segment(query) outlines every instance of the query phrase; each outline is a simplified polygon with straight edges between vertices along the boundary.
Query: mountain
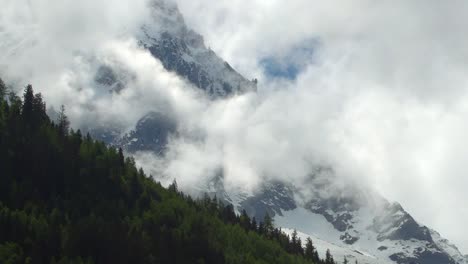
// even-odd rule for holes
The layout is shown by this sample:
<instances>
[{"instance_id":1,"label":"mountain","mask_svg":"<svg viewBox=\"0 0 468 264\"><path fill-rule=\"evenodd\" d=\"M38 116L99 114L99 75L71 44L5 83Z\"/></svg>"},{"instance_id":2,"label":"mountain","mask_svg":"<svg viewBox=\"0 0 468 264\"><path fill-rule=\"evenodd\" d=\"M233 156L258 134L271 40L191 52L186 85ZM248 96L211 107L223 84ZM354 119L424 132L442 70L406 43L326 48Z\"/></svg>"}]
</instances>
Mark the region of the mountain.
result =
<instances>
[{"instance_id":1,"label":"mountain","mask_svg":"<svg viewBox=\"0 0 468 264\"><path fill-rule=\"evenodd\" d=\"M167 70L176 72L180 76L184 77L198 88L203 90L209 95L214 98L224 97L232 95L256 90L256 81L250 81L246 79L238 73L226 62L219 57L210 49L206 47L202 36L187 27L181 14L178 9L176 4L163 0L158 0L150 2L151 14L151 19L144 24L138 37L141 45L150 51L153 56L159 59Z\"/></svg>"},{"instance_id":2,"label":"mountain","mask_svg":"<svg viewBox=\"0 0 468 264\"><path fill-rule=\"evenodd\" d=\"M204 92L213 99L226 97L251 91L256 91L256 80L249 81L230 66L227 62L223 60L213 51L206 47L202 36L187 27L184 20L175 3L169 0L151 0L148 5L150 16L144 23L139 31L135 36L140 46L146 49L156 58L162 63L166 70L174 72L185 79ZM118 69L113 69L107 66L101 66L98 71L95 79L97 83L106 86L112 90L118 91L124 88L126 76L122 73L118 74Z\"/></svg>"},{"instance_id":3,"label":"mountain","mask_svg":"<svg viewBox=\"0 0 468 264\"><path fill-rule=\"evenodd\" d=\"M237 211L245 210L251 216L261 220L267 214L274 217L276 224L290 231L296 228L304 237L311 236L323 251L327 248L332 248L339 256L365 263L430 264L464 264L468 262L456 247L433 230L416 221L400 204L390 202L369 189L359 188L352 183L337 191L333 183L333 170L318 168L311 176L309 180L300 186L278 181L264 182L261 188L254 193L238 188L234 190L225 186L222 172L209 181L193 187L200 193L207 193L234 205ZM186 79L215 99L255 90L255 82L248 81L235 71L212 51L206 48L201 36L188 28L175 4L159 0L151 3L153 17L143 26L138 38L141 45L150 51L153 56L159 59L167 69ZM168 137L176 134L176 125L170 118L160 113L150 113L139 121L134 130L112 143L121 146L130 153L138 151L151 151L163 156Z\"/></svg>"},{"instance_id":4,"label":"mountain","mask_svg":"<svg viewBox=\"0 0 468 264\"><path fill-rule=\"evenodd\" d=\"M165 150L165 148L168 143L169 136L176 133L177 124L171 117L166 114L157 112L150 112L139 120L134 130L117 139L117 141L113 144L122 147L129 152L144 151L151 151L161 155Z\"/></svg>"},{"instance_id":5,"label":"mountain","mask_svg":"<svg viewBox=\"0 0 468 264\"><path fill-rule=\"evenodd\" d=\"M202 36L189 28L186 24L176 4L170 0L153 0L149 2L150 16L141 27L134 37L138 40L139 45L150 52L153 56L161 62L165 69L175 73L196 87L213 100L220 99L257 90L257 83L255 79L251 81L245 78L230 66L229 63L220 58L215 52L206 47ZM157 140L165 143L169 134L174 131L173 127L164 133L162 129L171 121L166 114L152 112L147 114L138 121L134 130L122 136L118 128L103 127L86 129L96 138L113 145L124 147L127 151L145 150L151 147L143 143L156 140L152 130L158 130L161 135ZM127 82L134 77L130 74L118 68L107 65L103 65L97 68L94 80L99 88L115 92L119 92L126 87ZM166 115L163 122L159 124L157 118L151 118L151 125L142 123L147 121L149 115L155 117L155 115ZM160 152L152 142L150 145L156 148L156 152ZM127 142L133 139L139 142ZM141 148L135 147L137 143Z\"/></svg>"},{"instance_id":6,"label":"mountain","mask_svg":"<svg viewBox=\"0 0 468 264\"><path fill-rule=\"evenodd\" d=\"M276 225L284 228L289 231L296 230L304 237L312 237L321 253L328 248L332 249L336 258L341 259L346 256L349 260L372 264L383 263L389 263L408 264L412 263L431 264L467 264L466 259L456 247L433 230L419 223L398 203L391 203L379 195L365 188L349 185L338 190L333 180L333 171L329 169L318 169L310 179L299 187L287 183L275 182L265 182L258 192L250 193L239 191L229 194L222 182L222 177L217 179L216 184L208 183L212 188L205 188L210 192L236 205L238 211L245 209L248 214L260 219L267 213L274 217ZM212 191L214 186L219 188L216 192Z\"/></svg>"}]
</instances>

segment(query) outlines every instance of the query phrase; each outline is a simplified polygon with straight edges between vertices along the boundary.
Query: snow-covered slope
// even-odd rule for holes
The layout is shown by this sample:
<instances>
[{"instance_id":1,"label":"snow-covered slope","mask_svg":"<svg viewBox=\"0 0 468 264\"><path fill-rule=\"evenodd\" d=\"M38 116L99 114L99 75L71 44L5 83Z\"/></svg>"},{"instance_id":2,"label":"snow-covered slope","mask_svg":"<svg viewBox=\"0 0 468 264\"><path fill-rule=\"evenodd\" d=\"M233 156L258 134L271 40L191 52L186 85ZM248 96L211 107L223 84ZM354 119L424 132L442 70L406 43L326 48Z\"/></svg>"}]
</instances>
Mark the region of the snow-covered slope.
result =
<instances>
[{"instance_id":1,"label":"snow-covered slope","mask_svg":"<svg viewBox=\"0 0 468 264\"><path fill-rule=\"evenodd\" d=\"M307 234L296 230L298 237L301 238L301 241L305 242L307 238L311 238L314 246L317 250L319 254L320 258L325 258L325 254L326 250L330 250L332 253L334 258L338 263L342 263L345 257L351 263L355 263L356 261L361 264L389 264L394 263L388 260L381 259L369 253L362 251L360 251L351 246L345 246L338 244L332 243L322 239L312 234ZM291 236L295 229L283 228L282 230Z\"/></svg>"},{"instance_id":2,"label":"snow-covered slope","mask_svg":"<svg viewBox=\"0 0 468 264\"><path fill-rule=\"evenodd\" d=\"M419 223L397 203L391 203L370 190L350 185L344 186L337 189L332 180L325 184L318 177L312 177L308 183L299 187L278 183L274 185L268 184L257 194L247 200L249 205L255 204L256 208L253 212L248 205L245 209L259 217L258 212L267 212L275 215L276 225L289 229L294 229L315 239L321 243L325 241L334 247L336 258L341 259L345 256L349 259L356 259L361 263L389 263L408 264L412 263L429 264L466 264L464 257L455 246L451 244L434 231ZM330 179L331 175L326 175L325 179ZM307 188L307 195L302 195Z\"/></svg>"},{"instance_id":3,"label":"snow-covered slope","mask_svg":"<svg viewBox=\"0 0 468 264\"><path fill-rule=\"evenodd\" d=\"M234 205L238 211L245 209L249 215L262 219L266 213L274 217L275 225L290 233L296 229L302 236L302 242L307 236L311 237L321 254L330 249L336 260L341 260L345 257L349 260L372 264L387 263L409 264L413 263L426 264L467 264L466 259L456 247L437 233L417 221L398 203L391 203L367 187L357 186L352 183L336 186L333 171L329 169L318 169L309 179L299 186L277 181L263 183L262 187L252 193L245 190L228 191L230 187L224 185L222 173L203 187L203 183L196 187L198 192L206 192Z\"/></svg>"},{"instance_id":4,"label":"snow-covered slope","mask_svg":"<svg viewBox=\"0 0 468 264\"><path fill-rule=\"evenodd\" d=\"M463 264L467 264L468 262L468 257L467 255L463 255L457 247L449 241L441 236L437 231L431 229L430 231L433 239L437 246L446 252L451 256L452 256L456 263Z\"/></svg>"},{"instance_id":5,"label":"snow-covered slope","mask_svg":"<svg viewBox=\"0 0 468 264\"><path fill-rule=\"evenodd\" d=\"M346 232L337 230L323 215L314 213L304 208L296 208L298 209L283 212L283 216L275 216L276 225L286 227L289 229L296 229L310 237L314 240L325 241L333 245L332 252L336 259L341 259L345 256L349 259L357 259L361 263L441 263L464 263L463 260L457 259L460 253L455 251L451 251L441 247L428 236L428 240L412 238L381 238L389 233L375 230L372 222L375 221L375 217L369 215L365 208L353 215L352 222L355 226L348 228ZM347 232L359 234L359 239L352 243L343 240ZM399 226L392 226L390 230L404 234L408 234ZM416 229L425 228L416 225ZM397 214L404 214L400 210Z\"/></svg>"}]
</instances>

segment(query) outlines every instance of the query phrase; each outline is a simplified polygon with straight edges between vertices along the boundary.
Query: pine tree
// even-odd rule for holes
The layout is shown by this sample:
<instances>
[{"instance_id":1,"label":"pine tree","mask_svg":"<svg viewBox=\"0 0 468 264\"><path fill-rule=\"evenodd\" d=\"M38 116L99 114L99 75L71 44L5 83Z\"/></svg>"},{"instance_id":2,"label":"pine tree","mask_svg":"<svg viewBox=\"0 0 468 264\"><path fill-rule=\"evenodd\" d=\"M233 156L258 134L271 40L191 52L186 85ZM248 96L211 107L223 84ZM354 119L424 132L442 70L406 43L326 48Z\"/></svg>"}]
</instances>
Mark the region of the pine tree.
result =
<instances>
[{"instance_id":1,"label":"pine tree","mask_svg":"<svg viewBox=\"0 0 468 264\"><path fill-rule=\"evenodd\" d=\"M304 255L304 250L302 246L302 242L300 237L299 236L296 244L296 254L303 255Z\"/></svg>"},{"instance_id":2,"label":"pine tree","mask_svg":"<svg viewBox=\"0 0 468 264\"><path fill-rule=\"evenodd\" d=\"M261 220L258 226L258 232L261 234L265 235L265 229L264 222L261 222Z\"/></svg>"},{"instance_id":3,"label":"pine tree","mask_svg":"<svg viewBox=\"0 0 468 264\"><path fill-rule=\"evenodd\" d=\"M178 193L178 187L176 179L174 178L173 182L168 186L168 188L169 190L174 192L177 193Z\"/></svg>"},{"instance_id":4,"label":"pine tree","mask_svg":"<svg viewBox=\"0 0 468 264\"><path fill-rule=\"evenodd\" d=\"M348 260L347 259L345 255L344 259L343 264L349 264Z\"/></svg>"},{"instance_id":5,"label":"pine tree","mask_svg":"<svg viewBox=\"0 0 468 264\"><path fill-rule=\"evenodd\" d=\"M3 99L6 95L6 91L7 89L5 84L1 78L0 79L0 99Z\"/></svg>"},{"instance_id":6,"label":"pine tree","mask_svg":"<svg viewBox=\"0 0 468 264\"><path fill-rule=\"evenodd\" d=\"M46 106L44 102L43 101L42 96L40 93L36 93L34 97L32 106L33 110L31 124L33 127L33 129L37 128L43 121L48 120L48 117L46 111Z\"/></svg>"},{"instance_id":7,"label":"pine tree","mask_svg":"<svg viewBox=\"0 0 468 264\"><path fill-rule=\"evenodd\" d=\"M305 251L305 255L306 259L316 261L315 256L315 249L313 245L312 239L309 236L306 240Z\"/></svg>"},{"instance_id":8,"label":"pine tree","mask_svg":"<svg viewBox=\"0 0 468 264\"><path fill-rule=\"evenodd\" d=\"M252 220L251 224L251 228L253 231L257 231L257 222L255 217L253 217Z\"/></svg>"},{"instance_id":9,"label":"pine tree","mask_svg":"<svg viewBox=\"0 0 468 264\"><path fill-rule=\"evenodd\" d=\"M273 231L274 227L274 223L272 218L267 211L264 217L263 225L264 231L266 235L270 235Z\"/></svg>"},{"instance_id":10,"label":"pine tree","mask_svg":"<svg viewBox=\"0 0 468 264\"><path fill-rule=\"evenodd\" d=\"M63 136L68 135L70 123L66 114L65 113L65 106L63 105L61 105L60 111L58 119L58 125L59 131L62 137Z\"/></svg>"},{"instance_id":11,"label":"pine tree","mask_svg":"<svg viewBox=\"0 0 468 264\"><path fill-rule=\"evenodd\" d=\"M234 210L234 206L231 204L229 204L225 206L222 211L222 220L223 218L226 222L234 224L235 222L236 224L237 217Z\"/></svg>"},{"instance_id":12,"label":"pine tree","mask_svg":"<svg viewBox=\"0 0 468 264\"><path fill-rule=\"evenodd\" d=\"M125 164L125 159L124 157L122 148L119 148L118 152L119 162L119 166L122 168L124 168Z\"/></svg>"},{"instance_id":13,"label":"pine tree","mask_svg":"<svg viewBox=\"0 0 468 264\"><path fill-rule=\"evenodd\" d=\"M246 211L243 209L240 216L240 223L242 227L246 230L250 230L251 229L251 225L249 216L248 216Z\"/></svg>"},{"instance_id":14,"label":"pine tree","mask_svg":"<svg viewBox=\"0 0 468 264\"><path fill-rule=\"evenodd\" d=\"M327 249L326 252L325 264L334 264L334 262L329 249Z\"/></svg>"},{"instance_id":15,"label":"pine tree","mask_svg":"<svg viewBox=\"0 0 468 264\"><path fill-rule=\"evenodd\" d=\"M296 230L294 230L292 234L291 241L292 253L297 254L302 254L302 247L301 243L302 243L300 239Z\"/></svg>"},{"instance_id":16,"label":"pine tree","mask_svg":"<svg viewBox=\"0 0 468 264\"><path fill-rule=\"evenodd\" d=\"M32 118L33 108L34 95L32 85L28 84L30 85L27 85L24 91L23 98L22 115L27 124L29 122L30 122Z\"/></svg>"},{"instance_id":17,"label":"pine tree","mask_svg":"<svg viewBox=\"0 0 468 264\"><path fill-rule=\"evenodd\" d=\"M314 259L313 257L314 262L319 263L321 263L321 259L320 258L317 250L315 250L314 255Z\"/></svg>"}]
</instances>

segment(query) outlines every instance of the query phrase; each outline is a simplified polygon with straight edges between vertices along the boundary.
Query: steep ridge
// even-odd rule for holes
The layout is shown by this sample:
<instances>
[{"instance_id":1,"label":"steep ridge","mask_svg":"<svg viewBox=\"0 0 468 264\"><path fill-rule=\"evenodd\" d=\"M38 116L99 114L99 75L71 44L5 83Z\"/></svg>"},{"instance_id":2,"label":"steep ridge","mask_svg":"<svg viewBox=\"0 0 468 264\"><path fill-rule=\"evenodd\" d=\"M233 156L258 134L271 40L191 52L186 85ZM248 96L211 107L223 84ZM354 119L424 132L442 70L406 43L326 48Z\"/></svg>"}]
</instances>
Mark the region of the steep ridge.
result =
<instances>
[{"instance_id":1,"label":"steep ridge","mask_svg":"<svg viewBox=\"0 0 468 264\"><path fill-rule=\"evenodd\" d=\"M187 27L182 16L175 3L163 0L158 0L150 2L151 14L151 18L143 25L138 37L141 45L149 50L154 57L159 59L167 70L172 71L185 78L199 88L203 90L209 95L214 98L224 97L232 95L256 90L256 81L250 81L246 79L232 68L229 64L216 55L212 50L206 47L202 36Z\"/></svg>"},{"instance_id":2,"label":"steep ridge","mask_svg":"<svg viewBox=\"0 0 468 264\"><path fill-rule=\"evenodd\" d=\"M347 191L342 189L341 193L334 193L326 198L320 195L308 197L301 203L296 203L296 208L291 210L294 206L284 207L282 202L271 205L271 201L263 201L262 206L275 208L272 212L277 211L281 207L281 214L277 214L275 218L278 225L298 230L304 233L315 234L316 237L344 248L350 248L374 257L378 263L386 262L390 260L398 264L421 263L426 264L445 263L449 264L456 263L460 264L465 263L461 254L457 248L438 236L427 227L419 223L397 203L391 203L375 194L369 195L355 188L352 195L340 196ZM328 188L323 186L317 187L312 184L308 187L323 191ZM285 193L283 188L279 188L277 197ZM296 194L302 192L296 189L288 192ZM288 197L285 201L291 201L293 197ZM268 193L274 192L269 188ZM355 258L361 254L354 254Z\"/></svg>"}]
</instances>

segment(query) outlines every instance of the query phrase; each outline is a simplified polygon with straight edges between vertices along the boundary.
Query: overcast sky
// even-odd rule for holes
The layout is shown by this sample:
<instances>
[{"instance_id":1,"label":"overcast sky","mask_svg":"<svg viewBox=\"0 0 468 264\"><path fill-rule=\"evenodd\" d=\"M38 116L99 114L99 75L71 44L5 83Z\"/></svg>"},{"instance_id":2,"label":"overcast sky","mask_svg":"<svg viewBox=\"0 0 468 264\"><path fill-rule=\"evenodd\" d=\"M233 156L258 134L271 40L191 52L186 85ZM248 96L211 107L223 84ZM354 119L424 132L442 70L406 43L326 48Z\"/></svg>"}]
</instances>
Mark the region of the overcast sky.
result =
<instances>
[{"instance_id":1,"label":"overcast sky","mask_svg":"<svg viewBox=\"0 0 468 264\"><path fill-rule=\"evenodd\" d=\"M388 198L399 202L419 221L439 231L468 253L466 225L468 221L468 200L466 166L468 162L468 73L468 37L466 33L468 1L386 1L360 0L356 1L274 0L177 0L188 25L203 35L207 44L246 77L259 79L259 92L213 103L196 94L187 83L164 70L160 63L139 47L132 35L147 15L146 0L129 1L85 0L0 0L0 67L0 74L11 84L33 83L37 90L43 92L49 105L65 104L75 127L118 121L116 125L126 128L131 127L145 112L169 108L181 121L184 137L172 142L165 173L183 178L181 184L189 185L216 172L220 165L226 168L227 180L239 185L256 186L265 176L296 181L307 175L312 164L331 164L340 176L375 187ZM130 73L129 87L119 95L112 95L93 86L95 68L103 63ZM201 143L189 135L203 133L206 139Z\"/></svg>"}]
</instances>

